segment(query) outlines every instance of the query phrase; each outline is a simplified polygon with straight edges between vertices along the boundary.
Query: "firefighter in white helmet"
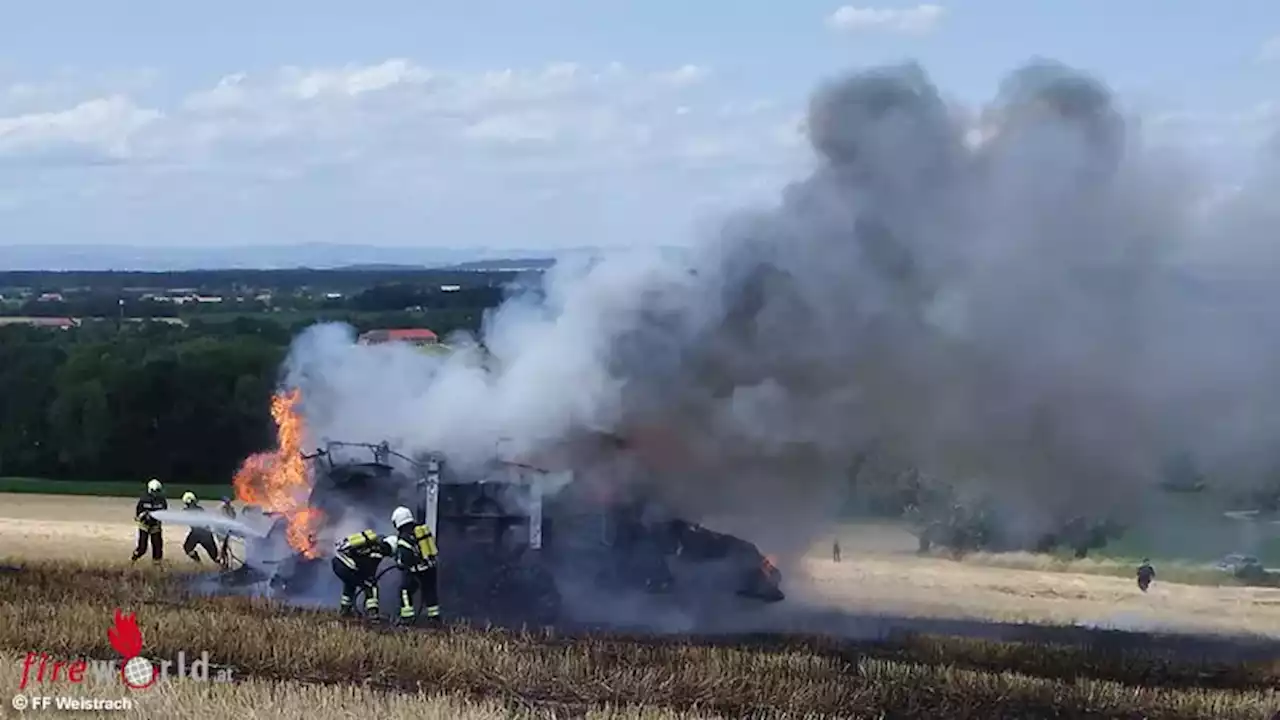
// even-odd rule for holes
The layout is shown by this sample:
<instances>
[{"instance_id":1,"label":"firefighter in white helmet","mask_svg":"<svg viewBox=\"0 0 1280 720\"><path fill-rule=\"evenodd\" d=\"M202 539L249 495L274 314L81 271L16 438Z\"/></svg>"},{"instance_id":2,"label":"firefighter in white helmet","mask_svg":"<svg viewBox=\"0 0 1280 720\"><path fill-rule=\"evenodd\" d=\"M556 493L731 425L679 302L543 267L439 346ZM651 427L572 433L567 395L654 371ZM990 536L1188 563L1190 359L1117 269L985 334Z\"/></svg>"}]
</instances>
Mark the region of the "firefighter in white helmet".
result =
<instances>
[{"instance_id":1,"label":"firefighter in white helmet","mask_svg":"<svg viewBox=\"0 0 1280 720\"><path fill-rule=\"evenodd\" d=\"M396 531L396 542L395 561L402 574L400 594L401 605L399 619L400 624L413 624L417 617L413 597L415 593L419 593L429 624L439 625L441 621L438 595L437 572L437 560L438 552L433 534L428 526L417 523L412 513L407 507L401 506L393 511L391 519Z\"/></svg>"},{"instance_id":2,"label":"firefighter in white helmet","mask_svg":"<svg viewBox=\"0 0 1280 720\"><path fill-rule=\"evenodd\" d=\"M166 498L162 495L162 485L158 479L152 478L147 484L146 493L140 497L135 506L135 523L137 527L137 544L130 561L135 562L145 554L149 544L154 564L159 565L163 558L162 524L151 515L151 513L168 509Z\"/></svg>"}]
</instances>

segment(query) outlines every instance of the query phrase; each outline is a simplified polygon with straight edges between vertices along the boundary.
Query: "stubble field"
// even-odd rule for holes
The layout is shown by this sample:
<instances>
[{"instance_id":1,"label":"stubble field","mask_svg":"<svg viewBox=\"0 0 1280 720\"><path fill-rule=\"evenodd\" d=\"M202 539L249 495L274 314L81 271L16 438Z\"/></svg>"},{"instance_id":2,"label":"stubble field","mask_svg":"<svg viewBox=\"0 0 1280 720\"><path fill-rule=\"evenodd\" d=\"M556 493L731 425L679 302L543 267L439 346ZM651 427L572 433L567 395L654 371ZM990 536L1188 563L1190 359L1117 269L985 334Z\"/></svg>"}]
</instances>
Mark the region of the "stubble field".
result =
<instances>
[{"instance_id":1,"label":"stubble field","mask_svg":"<svg viewBox=\"0 0 1280 720\"><path fill-rule=\"evenodd\" d=\"M16 692L26 651L46 652L55 657L116 658L106 634L115 606L137 613L149 657L165 658L207 650L214 662L234 667L234 684L174 681L133 696L135 717L440 718L555 717L678 718L765 717L1034 718L1038 717L1269 718L1280 706L1280 590L1159 583L1143 595L1128 578L1082 573L1039 571L915 557L891 529L866 527L843 534L843 563L819 552L784 570L790 601L768 609L776 621L799 604L826 605L832 618L883 615L1056 624L1080 623L1270 635L1276 645L1194 647L1191 653L1152 639L1082 631L1058 631L1054 646L1030 631L1016 633L1025 642L999 642L915 634L843 639L766 635L714 639L555 635L453 627L445 631L392 631L338 621L332 613L282 607L249 599L190 597L181 580L196 567L180 551L186 528L166 528L166 571L127 565L134 538L129 499L0 495L0 557L24 569L0 574L0 681ZM98 688L64 685L59 691L91 697L120 697L119 682Z\"/></svg>"}]
</instances>

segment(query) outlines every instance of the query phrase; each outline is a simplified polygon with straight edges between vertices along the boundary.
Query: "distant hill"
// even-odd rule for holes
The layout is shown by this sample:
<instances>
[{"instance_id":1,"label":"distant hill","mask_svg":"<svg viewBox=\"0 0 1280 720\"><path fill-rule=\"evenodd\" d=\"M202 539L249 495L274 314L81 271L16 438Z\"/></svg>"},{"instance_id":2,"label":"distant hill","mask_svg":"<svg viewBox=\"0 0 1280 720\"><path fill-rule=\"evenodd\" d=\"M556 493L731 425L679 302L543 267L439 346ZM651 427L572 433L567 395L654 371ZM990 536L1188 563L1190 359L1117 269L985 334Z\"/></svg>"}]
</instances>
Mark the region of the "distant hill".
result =
<instances>
[{"instance_id":1,"label":"distant hill","mask_svg":"<svg viewBox=\"0 0 1280 720\"><path fill-rule=\"evenodd\" d=\"M544 270L556 264L555 258L541 258L507 258L488 260L480 260L460 263L439 269L455 271L497 271Z\"/></svg>"},{"instance_id":2,"label":"distant hill","mask_svg":"<svg viewBox=\"0 0 1280 720\"><path fill-rule=\"evenodd\" d=\"M573 248L546 250L526 248L389 247L309 243L292 245L195 247L172 246L150 247L118 245L0 245L0 271L151 271L238 270L317 269L410 270L455 266L466 263L493 262L499 265L529 262L524 258L534 258L539 263L550 264L549 256L601 252L595 248Z\"/></svg>"},{"instance_id":3,"label":"distant hill","mask_svg":"<svg viewBox=\"0 0 1280 720\"><path fill-rule=\"evenodd\" d=\"M411 272L432 269L424 265L411 265L376 263L370 264L362 264L346 265L332 269L341 271L362 272Z\"/></svg>"},{"instance_id":4,"label":"distant hill","mask_svg":"<svg viewBox=\"0 0 1280 720\"><path fill-rule=\"evenodd\" d=\"M426 269L448 269L472 271L547 269L558 261L573 258L598 258L616 251L611 248L592 246L557 248L475 247L393 247L345 244L302 243L289 245L184 247L180 245L157 247L118 245L64 245L0 244L0 271L65 271L172 272L210 270L244 270L339 269L373 271L412 271ZM687 249L665 246L658 249L674 258L683 257Z\"/></svg>"}]
</instances>

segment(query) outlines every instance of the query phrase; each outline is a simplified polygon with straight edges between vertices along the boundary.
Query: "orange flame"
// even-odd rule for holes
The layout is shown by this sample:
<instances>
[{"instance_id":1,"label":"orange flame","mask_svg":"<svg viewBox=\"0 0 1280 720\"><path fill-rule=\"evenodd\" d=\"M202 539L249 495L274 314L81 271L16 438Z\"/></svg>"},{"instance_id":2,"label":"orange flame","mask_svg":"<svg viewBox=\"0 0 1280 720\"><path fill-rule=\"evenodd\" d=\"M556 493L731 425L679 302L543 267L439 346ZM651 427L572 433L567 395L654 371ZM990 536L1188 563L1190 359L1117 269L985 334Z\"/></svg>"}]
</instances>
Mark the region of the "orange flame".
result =
<instances>
[{"instance_id":1,"label":"orange flame","mask_svg":"<svg viewBox=\"0 0 1280 720\"><path fill-rule=\"evenodd\" d=\"M310 487L306 463L303 457L304 424L298 409L301 393L297 388L275 394L272 400L271 413L277 429L277 447L275 451L255 454L245 460L232 481L237 499L244 503L256 505L267 511L283 514L288 523L286 538L292 548L310 558L317 558L319 554L314 535L324 517L318 510L305 506Z\"/></svg>"},{"instance_id":2,"label":"orange flame","mask_svg":"<svg viewBox=\"0 0 1280 720\"><path fill-rule=\"evenodd\" d=\"M289 518L289 525L286 536L290 546L301 551L307 558L316 558L319 554L316 545L315 536L323 520L323 514L315 508L305 507L299 510Z\"/></svg>"}]
</instances>

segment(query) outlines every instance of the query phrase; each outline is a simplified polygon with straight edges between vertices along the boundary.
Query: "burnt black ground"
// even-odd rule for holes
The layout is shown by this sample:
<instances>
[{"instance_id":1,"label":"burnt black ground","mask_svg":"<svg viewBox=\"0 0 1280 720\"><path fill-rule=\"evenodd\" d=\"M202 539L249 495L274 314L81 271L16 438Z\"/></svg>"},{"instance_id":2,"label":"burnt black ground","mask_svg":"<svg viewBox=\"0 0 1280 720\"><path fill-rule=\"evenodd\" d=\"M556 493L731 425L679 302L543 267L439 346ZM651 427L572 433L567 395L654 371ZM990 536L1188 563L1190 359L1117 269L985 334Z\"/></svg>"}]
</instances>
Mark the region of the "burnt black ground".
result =
<instances>
[{"instance_id":1,"label":"burnt black ground","mask_svg":"<svg viewBox=\"0 0 1280 720\"><path fill-rule=\"evenodd\" d=\"M771 605L747 604L694 613L668 606L662 597L616 598L591 593L579 610L606 608L605 618L598 615L589 622L568 603L559 622L548 624L531 617L484 617L469 613L457 603L443 605L447 622L473 626L551 632L559 642L579 642L588 635L595 642L658 645L667 644L732 645L739 648L780 649L801 646L804 650L851 660L868 655L893 659L917 636L952 637L1041 647L1057 645L1084 666L1126 668L1123 674L1140 680L1142 684L1185 687L1258 688L1263 679L1251 672L1241 672L1242 663L1264 663L1280 658L1280 637L1206 634L985 621L981 620L913 617L889 613L853 612L836 608L807 606L795 599ZM282 598L287 604L318 610L336 610L336 595ZM1076 670L1067 664L1023 658L1029 665L1044 666L1037 674L1068 677ZM253 593L253 589L221 587L205 578L197 592L219 594ZM976 655L968 666L996 670L1001 668ZM395 597L393 587L384 586L394 573L384 578L383 597ZM950 658L939 655L938 662L948 662Z\"/></svg>"},{"instance_id":2,"label":"burnt black ground","mask_svg":"<svg viewBox=\"0 0 1280 720\"><path fill-rule=\"evenodd\" d=\"M878 639L795 632L703 632L659 635L637 628L591 626L508 629L543 647L589 647L601 652L611 650L623 656L637 647L702 646L761 652L797 652L829 658L849 667L863 660L889 660L1000 673L1011 671L1042 678L1069 681L1085 677L1144 687L1248 691L1273 689L1277 684L1269 663L1280 657L1280 642L1265 639L1168 635L1073 628L977 623L982 631L1004 631L1000 646L966 645L962 639L949 644L947 638L973 637L954 632L968 628L915 623L912 619L900 618ZM433 633L482 630L495 633L494 627L449 622L444 628L403 627L390 623L355 618L344 621L360 624L380 633ZM875 618L876 623L885 623L888 618Z\"/></svg>"},{"instance_id":3,"label":"burnt black ground","mask_svg":"<svg viewBox=\"0 0 1280 720\"><path fill-rule=\"evenodd\" d=\"M563 637L608 635L630 642L662 643L668 642L782 647L801 640L808 644L822 640L892 645L916 635L947 636L990 641L1072 647L1096 654L1130 653L1157 656L1180 662L1218 664L1267 661L1280 658L1280 638L1265 636L1158 632L958 619L912 617L903 615L858 613L832 608L807 607L795 601L786 601L785 607L775 605L760 613L747 610L701 615L694 626L672 631L668 623L646 622L642 615L612 622L584 622L568 619L549 625L513 618L502 621L445 608L448 621L513 630L550 630ZM206 594L215 588L206 578L193 589ZM253 590L220 588L215 594L249 594ZM323 610L334 603L302 602L298 605Z\"/></svg>"}]
</instances>

